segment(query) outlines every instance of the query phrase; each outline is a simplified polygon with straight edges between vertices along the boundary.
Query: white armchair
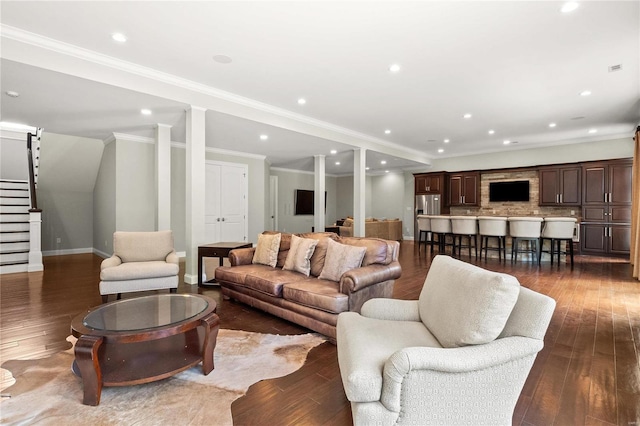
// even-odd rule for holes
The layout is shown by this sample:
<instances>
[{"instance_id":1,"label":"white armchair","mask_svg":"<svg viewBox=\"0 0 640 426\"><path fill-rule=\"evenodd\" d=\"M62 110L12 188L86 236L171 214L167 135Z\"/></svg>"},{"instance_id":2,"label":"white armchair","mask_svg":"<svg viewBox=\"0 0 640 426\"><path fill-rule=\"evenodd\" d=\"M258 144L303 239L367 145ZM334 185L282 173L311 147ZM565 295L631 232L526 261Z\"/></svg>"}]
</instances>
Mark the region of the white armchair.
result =
<instances>
[{"instance_id":1,"label":"white armchair","mask_svg":"<svg viewBox=\"0 0 640 426\"><path fill-rule=\"evenodd\" d=\"M106 302L109 294L117 294L118 300L121 293L153 290L168 289L172 292L176 292L178 285L179 258L175 252L172 231L159 231L155 232L114 232L114 252L113 256L104 260L101 265L100 284L100 293L104 302Z\"/></svg>"},{"instance_id":2,"label":"white armchair","mask_svg":"<svg viewBox=\"0 0 640 426\"><path fill-rule=\"evenodd\" d=\"M362 306L361 314L353 312L339 314L337 326L337 344L339 365L346 396L351 401L354 425L429 424L511 424L514 407L538 352L542 349L544 336L555 307L553 299L520 286L515 277L490 271L444 256L437 256L432 263L419 300L371 299Z\"/></svg>"}]
</instances>

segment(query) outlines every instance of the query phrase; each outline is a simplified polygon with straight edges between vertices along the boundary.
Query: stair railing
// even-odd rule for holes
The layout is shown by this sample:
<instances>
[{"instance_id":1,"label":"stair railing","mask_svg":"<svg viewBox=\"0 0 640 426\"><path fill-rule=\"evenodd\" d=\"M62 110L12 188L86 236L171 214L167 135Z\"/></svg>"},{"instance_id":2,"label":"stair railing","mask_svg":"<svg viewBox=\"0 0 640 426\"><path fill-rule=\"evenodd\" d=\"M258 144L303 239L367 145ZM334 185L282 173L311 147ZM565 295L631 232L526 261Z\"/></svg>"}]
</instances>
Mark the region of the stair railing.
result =
<instances>
[{"instance_id":1,"label":"stair railing","mask_svg":"<svg viewBox=\"0 0 640 426\"><path fill-rule=\"evenodd\" d=\"M28 211L33 212L41 212L41 209L38 208L36 191L36 187L39 164L39 154L40 148L39 143L42 132L42 128L37 128L35 136L30 131L27 135L27 149L28 161L29 177L30 199L31 209ZM35 144L34 141L34 136L35 138Z\"/></svg>"}]
</instances>

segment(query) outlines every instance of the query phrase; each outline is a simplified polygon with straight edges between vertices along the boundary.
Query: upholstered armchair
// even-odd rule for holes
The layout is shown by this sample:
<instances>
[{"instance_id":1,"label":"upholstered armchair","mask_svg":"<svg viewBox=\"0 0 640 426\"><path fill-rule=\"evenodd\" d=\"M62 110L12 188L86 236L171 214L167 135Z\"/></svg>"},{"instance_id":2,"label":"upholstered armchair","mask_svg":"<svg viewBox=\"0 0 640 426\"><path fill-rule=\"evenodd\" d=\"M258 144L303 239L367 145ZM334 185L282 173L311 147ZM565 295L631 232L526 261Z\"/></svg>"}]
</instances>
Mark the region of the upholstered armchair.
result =
<instances>
[{"instance_id":1,"label":"upholstered armchair","mask_svg":"<svg viewBox=\"0 0 640 426\"><path fill-rule=\"evenodd\" d=\"M174 249L174 245L172 231L159 231L155 232L114 232L114 255L102 261L100 279L100 293L104 302L106 302L109 294L117 294L118 300L121 293L153 290L168 289L172 292L176 292L178 284L179 259Z\"/></svg>"},{"instance_id":2,"label":"upholstered armchair","mask_svg":"<svg viewBox=\"0 0 640 426\"><path fill-rule=\"evenodd\" d=\"M340 371L347 398L351 403L354 425L432 424L511 424L514 408L537 354L543 348L543 339L555 307L555 300L521 286L515 277L485 270L440 254L434 258L423 287L419 300L371 299L362 306L361 314L353 312L339 314L337 325L337 348Z\"/></svg>"}]
</instances>

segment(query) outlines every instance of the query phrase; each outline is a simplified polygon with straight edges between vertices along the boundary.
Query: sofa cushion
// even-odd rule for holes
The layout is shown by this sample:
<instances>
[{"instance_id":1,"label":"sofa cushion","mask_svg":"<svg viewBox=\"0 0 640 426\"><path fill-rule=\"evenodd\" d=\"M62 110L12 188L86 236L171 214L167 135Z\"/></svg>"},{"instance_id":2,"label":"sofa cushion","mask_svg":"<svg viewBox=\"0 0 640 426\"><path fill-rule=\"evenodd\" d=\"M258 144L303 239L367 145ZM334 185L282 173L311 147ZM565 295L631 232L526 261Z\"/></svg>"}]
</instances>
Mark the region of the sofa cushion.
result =
<instances>
[{"instance_id":1,"label":"sofa cushion","mask_svg":"<svg viewBox=\"0 0 640 426\"><path fill-rule=\"evenodd\" d=\"M329 240L327 250L324 267L318 279L326 279L332 281L340 281L342 274L352 269L360 267L367 248L351 246Z\"/></svg>"},{"instance_id":2,"label":"sofa cushion","mask_svg":"<svg viewBox=\"0 0 640 426\"><path fill-rule=\"evenodd\" d=\"M239 265L230 267L226 266L220 266L215 269L215 278L218 280L244 285L247 274L258 274L273 271L268 265L253 264L249 264L247 265Z\"/></svg>"},{"instance_id":3,"label":"sofa cushion","mask_svg":"<svg viewBox=\"0 0 640 426\"><path fill-rule=\"evenodd\" d=\"M167 255L174 250L173 237L172 231L140 232L126 232L118 231L113 233L114 254L118 256L123 262L164 261Z\"/></svg>"},{"instance_id":4,"label":"sofa cushion","mask_svg":"<svg viewBox=\"0 0 640 426\"><path fill-rule=\"evenodd\" d=\"M252 263L257 264L261 264L275 267L277 263L280 244L281 234L259 234L258 240Z\"/></svg>"},{"instance_id":5,"label":"sofa cushion","mask_svg":"<svg viewBox=\"0 0 640 426\"><path fill-rule=\"evenodd\" d=\"M424 346L437 348L441 346L434 336L427 329L421 321L392 321L367 318L353 312L339 314L337 327L338 355L341 375L347 399L352 402L380 401L383 381L383 370L385 362L394 352L407 347Z\"/></svg>"},{"instance_id":6,"label":"sofa cushion","mask_svg":"<svg viewBox=\"0 0 640 426\"><path fill-rule=\"evenodd\" d=\"M506 274L489 271L447 256L439 255L434 258L427 276L419 300L420 319L444 347L455 347L488 343L496 339L501 333L518 298L520 285L516 278Z\"/></svg>"},{"instance_id":7,"label":"sofa cushion","mask_svg":"<svg viewBox=\"0 0 640 426\"><path fill-rule=\"evenodd\" d=\"M278 297L282 297L282 286L287 283L291 283L307 279L306 276L296 272L283 270L277 268L266 271L261 271L254 273L250 273L246 275L244 285L257 291Z\"/></svg>"},{"instance_id":8,"label":"sofa cushion","mask_svg":"<svg viewBox=\"0 0 640 426\"><path fill-rule=\"evenodd\" d=\"M341 243L352 246L363 247L366 249L365 255L362 262L362 266L367 266L373 264L386 264L390 262L388 254L388 244L385 240L370 238L366 238L346 237L339 240Z\"/></svg>"},{"instance_id":9,"label":"sofa cushion","mask_svg":"<svg viewBox=\"0 0 640 426\"><path fill-rule=\"evenodd\" d=\"M319 241L314 239L301 238L295 235L292 236L291 244L283 269L302 273L303 274L308 277L310 272L310 259Z\"/></svg>"},{"instance_id":10,"label":"sofa cushion","mask_svg":"<svg viewBox=\"0 0 640 426\"><path fill-rule=\"evenodd\" d=\"M334 233L328 232L322 232L320 233L305 233L299 234L300 237L317 239L318 243L310 260L311 267L310 270L310 274L316 277L319 276L323 269L326 256L326 252L328 244L328 239L338 240L338 236Z\"/></svg>"},{"instance_id":11,"label":"sofa cushion","mask_svg":"<svg viewBox=\"0 0 640 426\"><path fill-rule=\"evenodd\" d=\"M100 272L100 279L104 281L117 281L141 279L152 278L158 278L174 276L178 275L178 265L161 261L151 261L147 262L133 262L123 263L117 266L106 268Z\"/></svg>"},{"instance_id":12,"label":"sofa cushion","mask_svg":"<svg viewBox=\"0 0 640 426\"><path fill-rule=\"evenodd\" d=\"M312 278L294 283L288 283L283 286L282 295L284 299L304 305L337 314L348 311L348 296L340 292L338 288L339 284L336 282Z\"/></svg>"}]
</instances>

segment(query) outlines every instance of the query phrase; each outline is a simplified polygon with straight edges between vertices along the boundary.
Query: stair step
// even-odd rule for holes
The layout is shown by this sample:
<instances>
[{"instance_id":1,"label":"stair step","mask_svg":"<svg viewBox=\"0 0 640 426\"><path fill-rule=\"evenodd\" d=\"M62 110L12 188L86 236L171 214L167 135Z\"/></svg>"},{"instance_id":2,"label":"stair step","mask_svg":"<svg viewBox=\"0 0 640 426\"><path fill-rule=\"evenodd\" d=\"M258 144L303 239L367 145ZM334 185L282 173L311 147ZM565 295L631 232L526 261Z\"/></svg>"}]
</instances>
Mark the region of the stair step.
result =
<instances>
[{"instance_id":1,"label":"stair step","mask_svg":"<svg viewBox=\"0 0 640 426\"><path fill-rule=\"evenodd\" d=\"M10 253L9 252L5 253L0 253L0 264L14 263L19 262L28 262L28 258L29 250L25 251L21 251Z\"/></svg>"},{"instance_id":2,"label":"stair step","mask_svg":"<svg viewBox=\"0 0 640 426\"><path fill-rule=\"evenodd\" d=\"M0 188L0 195L3 196L13 196L24 197L28 197L29 192L28 188Z\"/></svg>"},{"instance_id":3,"label":"stair step","mask_svg":"<svg viewBox=\"0 0 640 426\"><path fill-rule=\"evenodd\" d=\"M23 242L30 242L30 236L28 231L16 231L14 232L0 232L0 243Z\"/></svg>"},{"instance_id":4,"label":"stair step","mask_svg":"<svg viewBox=\"0 0 640 426\"><path fill-rule=\"evenodd\" d=\"M0 181L0 189L21 189L28 190L29 186L30 185L26 182L20 183L22 182L16 181L14 182Z\"/></svg>"},{"instance_id":5,"label":"stair step","mask_svg":"<svg viewBox=\"0 0 640 426\"><path fill-rule=\"evenodd\" d=\"M8 195L7 195L0 195L0 198L3 199L29 199L29 197L27 196Z\"/></svg>"},{"instance_id":6,"label":"stair step","mask_svg":"<svg viewBox=\"0 0 640 426\"><path fill-rule=\"evenodd\" d=\"M29 228L30 226L28 222L11 222L13 223L0 222L0 232L29 232Z\"/></svg>"},{"instance_id":7,"label":"stair step","mask_svg":"<svg viewBox=\"0 0 640 426\"><path fill-rule=\"evenodd\" d=\"M28 209L29 211L29 205L26 204L22 205L12 205L0 204L0 214L29 214Z\"/></svg>"},{"instance_id":8,"label":"stair step","mask_svg":"<svg viewBox=\"0 0 640 426\"><path fill-rule=\"evenodd\" d=\"M10 254L24 252L29 252L30 244L28 240L26 241L20 240L22 241L0 241L0 254Z\"/></svg>"},{"instance_id":9,"label":"stair step","mask_svg":"<svg viewBox=\"0 0 640 426\"><path fill-rule=\"evenodd\" d=\"M2 256L16 254L28 253L29 251L29 249L22 249L20 250L4 251L0 252L0 256Z\"/></svg>"}]
</instances>

